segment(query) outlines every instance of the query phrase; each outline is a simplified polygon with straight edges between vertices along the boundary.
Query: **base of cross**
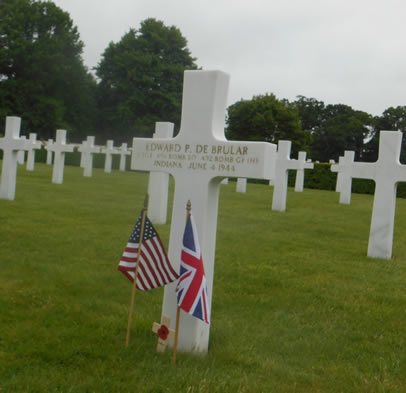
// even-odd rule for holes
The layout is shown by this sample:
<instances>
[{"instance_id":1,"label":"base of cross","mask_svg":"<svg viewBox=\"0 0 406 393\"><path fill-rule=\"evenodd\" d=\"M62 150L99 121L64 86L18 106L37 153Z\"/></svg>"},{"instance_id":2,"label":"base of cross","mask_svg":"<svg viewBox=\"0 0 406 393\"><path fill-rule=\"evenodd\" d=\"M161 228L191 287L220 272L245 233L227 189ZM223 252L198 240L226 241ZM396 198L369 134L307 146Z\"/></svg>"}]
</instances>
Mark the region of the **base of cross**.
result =
<instances>
[{"instance_id":1,"label":"base of cross","mask_svg":"<svg viewBox=\"0 0 406 393\"><path fill-rule=\"evenodd\" d=\"M158 335L158 341L156 351L159 352L165 352L166 348L168 344L169 340L173 340L175 335L175 331L169 327L171 319L167 316L163 315L161 319L161 324L154 322L152 326L152 331Z\"/></svg>"}]
</instances>

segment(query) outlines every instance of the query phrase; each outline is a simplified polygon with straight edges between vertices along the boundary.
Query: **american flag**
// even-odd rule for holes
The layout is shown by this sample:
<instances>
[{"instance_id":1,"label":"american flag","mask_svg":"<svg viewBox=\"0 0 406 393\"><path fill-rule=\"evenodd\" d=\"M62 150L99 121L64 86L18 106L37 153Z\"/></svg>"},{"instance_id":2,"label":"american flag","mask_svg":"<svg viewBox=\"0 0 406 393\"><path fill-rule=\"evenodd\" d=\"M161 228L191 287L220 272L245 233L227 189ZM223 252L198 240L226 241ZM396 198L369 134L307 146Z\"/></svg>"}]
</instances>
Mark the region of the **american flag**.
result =
<instances>
[{"instance_id":1,"label":"american flag","mask_svg":"<svg viewBox=\"0 0 406 393\"><path fill-rule=\"evenodd\" d=\"M161 241L156 231L147 216L145 216L144 227L136 286L139 290L144 291L163 286L178 279L178 275L174 270L171 265ZM118 266L118 270L128 277L130 281L134 281L137 257L138 256L142 218L142 212L134 228Z\"/></svg>"},{"instance_id":2,"label":"american flag","mask_svg":"<svg viewBox=\"0 0 406 393\"><path fill-rule=\"evenodd\" d=\"M186 225L183 240L183 245L181 255L180 275L176 290L178 306L186 312L200 319L208 324L210 323L209 306L206 281L200 247L193 215L189 215Z\"/></svg>"}]
</instances>

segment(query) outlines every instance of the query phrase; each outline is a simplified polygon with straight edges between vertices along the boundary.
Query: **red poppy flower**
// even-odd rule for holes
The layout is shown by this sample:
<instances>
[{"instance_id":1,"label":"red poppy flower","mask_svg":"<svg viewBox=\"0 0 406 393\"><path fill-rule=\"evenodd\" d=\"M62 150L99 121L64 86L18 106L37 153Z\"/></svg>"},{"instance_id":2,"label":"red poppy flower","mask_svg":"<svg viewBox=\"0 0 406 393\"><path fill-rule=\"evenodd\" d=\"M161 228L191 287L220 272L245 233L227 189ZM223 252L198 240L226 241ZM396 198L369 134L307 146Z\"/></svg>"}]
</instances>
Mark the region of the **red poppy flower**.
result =
<instances>
[{"instance_id":1,"label":"red poppy flower","mask_svg":"<svg viewBox=\"0 0 406 393\"><path fill-rule=\"evenodd\" d=\"M169 330L167 326L165 325L161 325L160 329L158 331L158 335L160 338L161 339L165 341L167 338L169 334Z\"/></svg>"}]
</instances>

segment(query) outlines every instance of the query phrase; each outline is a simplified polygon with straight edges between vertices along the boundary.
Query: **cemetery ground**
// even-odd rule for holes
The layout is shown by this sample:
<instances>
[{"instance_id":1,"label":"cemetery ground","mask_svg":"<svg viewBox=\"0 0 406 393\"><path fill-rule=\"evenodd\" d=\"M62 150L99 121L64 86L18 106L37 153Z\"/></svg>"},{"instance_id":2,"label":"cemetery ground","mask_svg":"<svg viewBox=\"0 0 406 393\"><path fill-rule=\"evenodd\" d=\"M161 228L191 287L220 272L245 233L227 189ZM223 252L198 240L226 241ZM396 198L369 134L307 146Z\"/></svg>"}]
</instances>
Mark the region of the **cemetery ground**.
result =
<instances>
[{"instance_id":1,"label":"cemetery ground","mask_svg":"<svg viewBox=\"0 0 406 393\"><path fill-rule=\"evenodd\" d=\"M271 211L272 187L260 184L248 184L246 194L236 193L234 181L221 186L219 212L210 347L207 356L178 353L176 367L171 364L171 353L157 354L155 350L157 339L151 330L152 323L160 320L163 289L136 294L133 327L129 348L124 348L131 289L131 283L115 269L142 207L148 178L146 173L93 170L93 178L82 177L83 169L65 166L64 185L51 184L52 167L37 163L33 173L19 166L15 201L0 200L0 393L49 392L228 392L232 393L287 392L404 392L406 388L406 199L398 199L392 261L366 258L373 196L353 194L351 206L339 205L337 192L304 189L303 193L288 192L286 213ZM156 226L164 245L168 244L169 224Z\"/></svg>"}]
</instances>

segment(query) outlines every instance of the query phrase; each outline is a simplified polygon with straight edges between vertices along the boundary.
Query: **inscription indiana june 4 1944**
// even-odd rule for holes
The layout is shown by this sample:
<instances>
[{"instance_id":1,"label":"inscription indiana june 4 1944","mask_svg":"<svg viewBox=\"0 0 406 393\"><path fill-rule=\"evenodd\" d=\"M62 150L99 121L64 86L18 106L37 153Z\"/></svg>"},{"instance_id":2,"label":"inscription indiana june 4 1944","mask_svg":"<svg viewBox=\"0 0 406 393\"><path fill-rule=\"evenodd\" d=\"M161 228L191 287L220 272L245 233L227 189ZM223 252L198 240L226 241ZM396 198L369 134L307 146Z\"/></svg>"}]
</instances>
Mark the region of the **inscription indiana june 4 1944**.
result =
<instances>
[{"instance_id":1,"label":"inscription indiana june 4 1944","mask_svg":"<svg viewBox=\"0 0 406 393\"><path fill-rule=\"evenodd\" d=\"M154 158L154 167L159 168L183 168L191 170L197 169L200 170L215 170L235 172L235 164L249 164L256 165L259 160L255 157L250 157L249 152L249 147L244 145L238 146L199 144L194 145L188 144L151 142L146 144L145 151L138 155L139 158Z\"/></svg>"}]
</instances>

